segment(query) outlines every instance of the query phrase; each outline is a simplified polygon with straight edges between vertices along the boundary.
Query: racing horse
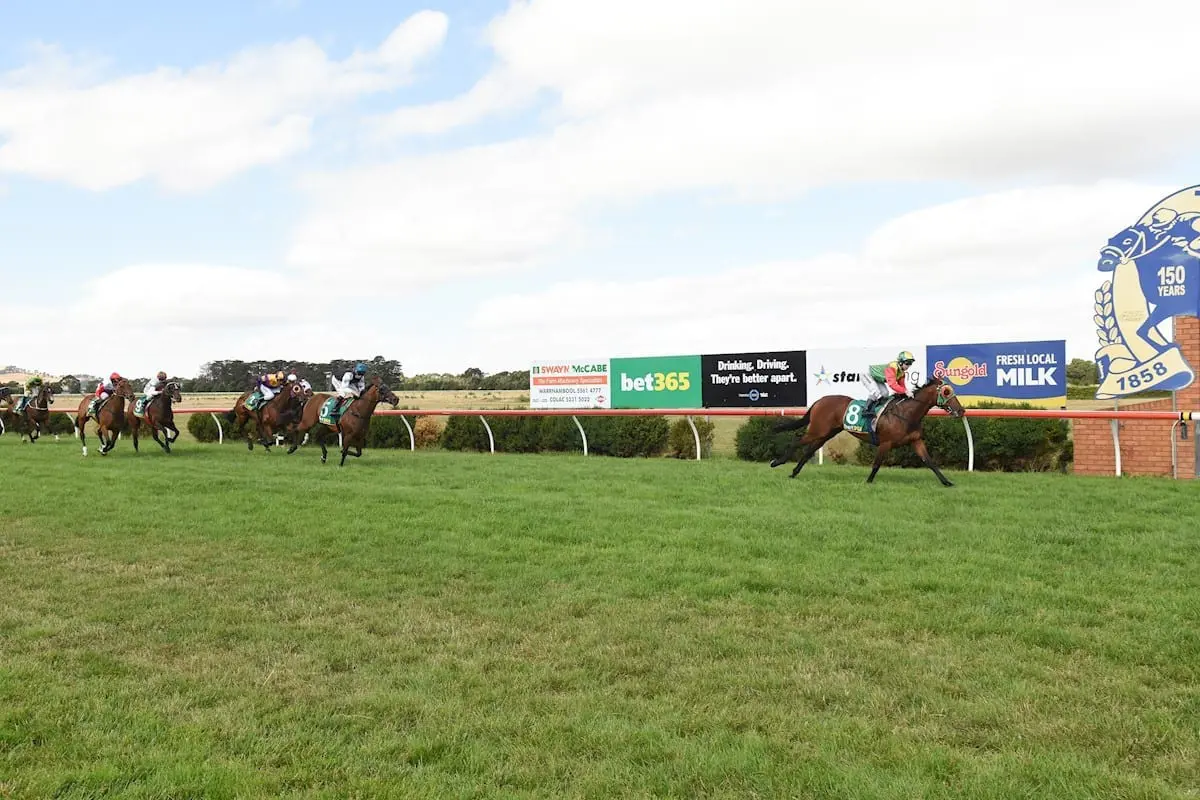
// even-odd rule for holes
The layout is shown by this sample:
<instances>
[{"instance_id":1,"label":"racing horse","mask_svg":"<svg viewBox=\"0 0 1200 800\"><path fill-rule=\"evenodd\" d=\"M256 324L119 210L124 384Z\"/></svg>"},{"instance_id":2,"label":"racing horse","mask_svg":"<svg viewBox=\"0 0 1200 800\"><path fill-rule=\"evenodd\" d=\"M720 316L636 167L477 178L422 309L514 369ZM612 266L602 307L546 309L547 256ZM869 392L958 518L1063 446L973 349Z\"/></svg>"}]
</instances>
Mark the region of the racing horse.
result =
<instances>
[{"instance_id":1,"label":"racing horse","mask_svg":"<svg viewBox=\"0 0 1200 800\"><path fill-rule=\"evenodd\" d=\"M291 455L299 446L302 435L310 433L320 446L322 454L321 463L327 463L327 442L336 432L341 448L341 460L339 466L344 466L347 455L361 457L366 441L370 418L379 402L386 402L395 407L400 399L376 376L372 377L359 397L352 400L335 424L325 424L320 421L320 413L324 404L332 395L324 393L315 394L305 408L302 418L293 433L293 441L287 452ZM350 453L352 447L356 452Z\"/></svg>"},{"instance_id":2,"label":"racing horse","mask_svg":"<svg viewBox=\"0 0 1200 800\"><path fill-rule=\"evenodd\" d=\"M290 429L290 425L298 418L307 401L312 395L311 387L304 383L298 382L283 385L271 400L252 410L246 407L246 401L257 389L251 389L244 393L235 401L234 408L224 414L229 423L236 423L235 436L245 435L249 451L253 450L254 439L246 429L247 422L253 418L255 425L255 430L260 444L269 452L276 429Z\"/></svg>"},{"instance_id":3,"label":"racing horse","mask_svg":"<svg viewBox=\"0 0 1200 800\"><path fill-rule=\"evenodd\" d=\"M945 487L953 486L931 459L922 436L924 418L934 406L942 408L956 419L966 414L951 385L935 377L913 391L912 396L892 399L877 417L874 443L869 431L848 430L855 438L872 443L876 448L875 459L866 483L872 483L887 453L897 447L910 444L925 466L933 472ZM805 446L790 477L795 478L805 464L826 442L845 429L844 422L853 399L844 395L828 395L817 400L800 419L787 420L773 426L776 431L807 429L803 435L790 443L784 455L772 461L770 466L774 468L791 460L798 445Z\"/></svg>"},{"instance_id":4,"label":"racing horse","mask_svg":"<svg viewBox=\"0 0 1200 800\"><path fill-rule=\"evenodd\" d=\"M8 410L12 415L17 428L23 434L28 433L30 443L36 442L44 428L48 426L50 411L49 407L54 401L54 390L48 383L43 383L39 389L22 411L18 413L11 392L7 395L10 405Z\"/></svg>"},{"instance_id":5,"label":"racing horse","mask_svg":"<svg viewBox=\"0 0 1200 800\"><path fill-rule=\"evenodd\" d=\"M100 454L105 455L115 447L118 436L125 428L125 401L134 399L134 390L127 379L122 378L116 385L110 396L97 410L94 415L97 425L97 436L101 443ZM85 429L88 419L93 417L89 412L89 407L93 397L86 394L81 400L78 408L74 427L81 443L83 456L87 455Z\"/></svg>"},{"instance_id":6,"label":"racing horse","mask_svg":"<svg viewBox=\"0 0 1200 800\"><path fill-rule=\"evenodd\" d=\"M173 403L181 402L181 384L177 381L170 381L165 386L163 391L146 403L141 416L137 414L137 402L130 403L126 412L126 427L132 432L134 452L139 452L139 434L142 427L148 428L155 442L167 453L171 452L170 446L181 435L174 422ZM163 431L163 439L159 438L159 430Z\"/></svg>"}]
</instances>

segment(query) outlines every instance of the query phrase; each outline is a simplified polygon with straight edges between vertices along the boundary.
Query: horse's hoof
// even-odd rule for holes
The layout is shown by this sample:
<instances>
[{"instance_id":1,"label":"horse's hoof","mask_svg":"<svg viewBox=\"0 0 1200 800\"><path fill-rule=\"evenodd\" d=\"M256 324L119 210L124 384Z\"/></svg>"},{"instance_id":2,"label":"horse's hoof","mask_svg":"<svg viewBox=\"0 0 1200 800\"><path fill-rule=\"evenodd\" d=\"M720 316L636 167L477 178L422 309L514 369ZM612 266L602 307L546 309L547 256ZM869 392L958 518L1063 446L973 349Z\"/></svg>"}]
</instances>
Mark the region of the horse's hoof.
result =
<instances>
[{"instance_id":1,"label":"horse's hoof","mask_svg":"<svg viewBox=\"0 0 1200 800\"><path fill-rule=\"evenodd\" d=\"M773 468L777 467L785 463L784 460L776 459L771 461L769 467Z\"/></svg>"}]
</instances>

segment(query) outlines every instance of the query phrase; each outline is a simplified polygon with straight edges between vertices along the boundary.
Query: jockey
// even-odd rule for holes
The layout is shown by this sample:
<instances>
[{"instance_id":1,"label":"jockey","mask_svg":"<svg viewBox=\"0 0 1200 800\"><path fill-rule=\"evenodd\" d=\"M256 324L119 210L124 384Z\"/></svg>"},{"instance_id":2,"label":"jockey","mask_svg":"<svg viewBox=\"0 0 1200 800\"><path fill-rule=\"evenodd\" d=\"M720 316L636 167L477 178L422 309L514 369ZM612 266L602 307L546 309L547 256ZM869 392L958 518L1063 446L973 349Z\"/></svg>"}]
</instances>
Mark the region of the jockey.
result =
<instances>
[{"instance_id":1,"label":"jockey","mask_svg":"<svg viewBox=\"0 0 1200 800\"><path fill-rule=\"evenodd\" d=\"M871 365L864 380L868 387L867 407L864 416L868 422L874 418L880 400L889 395L906 395L908 391L906 384L907 372L915 360L911 352L906 350L900 352L896 359L886 364Z\"/></svg>"},{"instance_id":2,"label":"jockey","mask_svg":"<svg viewBox=\"0 0 1200 800\"><path fill-rule=\"evenodd\" d=\"M363 363L358 363L353 371L347 371L342 378L337 394L344 399L352 397L358 398L365 387L365 375L367 371L367 366Z\"/></svg>"},{"instance_id":3,"label":"jockey","mask_svg":"<svg viewBox=\"0 0 1200 800\"><path fill-rule=\"evenodd\" d=\"M161 393L165 387L167 376L164 371L159 371L154 379L147 381L143 393L147 405L153 398Z\"/></svg>"},{"instance_id":4,"label":"jockey","mask_svg":"<svg viewBox=\"0 0 1200 800\"><path fill-rule=\"evenodd\" d=\"M284 376L282 372L262 374L257 380L256 389L262 394L264 403L269 401L275 397L275 390L281 386L284 380Z\"/></svg>"},{"instance_id":5,"label":"jockey","mask_svg":"<svg viewBox=\"0 0 1200 800\"><path fill-rule=\"evenodd\" d=\"M19 399L15 412L21 413L33 400L43 386L43 377L35 375L27 381L25 395Z\"/></svg>"},{"instance_id":6,"label":"jockey","mask_svg":"<svg viewBox=\"0 0 1200 800\"><path fill-rule=\"evenodd\" d=\"M97 407L108 398L115 389L116 386L122 379L119 373L114 371L108 378L99 382L95 391L95 398Z\"/></svg>"}]
</instances>

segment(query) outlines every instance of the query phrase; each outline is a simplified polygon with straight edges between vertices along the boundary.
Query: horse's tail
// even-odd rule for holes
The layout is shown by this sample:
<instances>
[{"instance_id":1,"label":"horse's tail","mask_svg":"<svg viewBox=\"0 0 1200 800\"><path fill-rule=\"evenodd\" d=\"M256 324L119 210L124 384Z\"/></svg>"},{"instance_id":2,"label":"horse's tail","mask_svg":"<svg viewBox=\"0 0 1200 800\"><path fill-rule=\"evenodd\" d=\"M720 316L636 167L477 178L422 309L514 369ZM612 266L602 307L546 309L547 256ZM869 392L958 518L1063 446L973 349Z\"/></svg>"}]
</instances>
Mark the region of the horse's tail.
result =
<instances>
[{"instance_id":1,"label":"horse's tail","mask_svg":"<svg viewBox=\"0 0 1200 800\"><path fill-rule=\"evenodd\" d=\"M810 419L811 409L808 409L800 419L787 419L775 424L774 429L777 432L800 429L808 426Z\"/></svg>"}]
</instances>

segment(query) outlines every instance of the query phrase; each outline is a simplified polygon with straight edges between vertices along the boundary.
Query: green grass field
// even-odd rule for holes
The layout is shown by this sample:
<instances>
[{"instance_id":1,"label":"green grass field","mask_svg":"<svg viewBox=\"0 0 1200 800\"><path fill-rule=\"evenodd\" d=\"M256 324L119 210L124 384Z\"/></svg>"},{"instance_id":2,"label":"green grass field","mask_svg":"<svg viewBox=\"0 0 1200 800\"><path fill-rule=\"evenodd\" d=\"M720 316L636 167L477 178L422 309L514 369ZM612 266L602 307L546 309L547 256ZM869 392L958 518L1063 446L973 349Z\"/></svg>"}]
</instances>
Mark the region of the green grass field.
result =
<instances>
[{"instance_id":1,"label":"green grass field","mask_svg":"<svg viewBox=\"0 0 1200 800\"><path fill-rule=\"evenodd\" d=\"M340 469L307 447L292 456L181 442L175 454L134 453L125 439L110 456L82 458L74 441L27 443L0 437L5 483L0 499L0 797L440 797L1184 798L1200 792L1200 501L1193 483L1162 480L950 473L958 486L944 490L927 471L883 470L872 487L858 468L813 465L793 481L781 470L729 460L690 461L371 451Z\"/></svg>"}]
</instances>

